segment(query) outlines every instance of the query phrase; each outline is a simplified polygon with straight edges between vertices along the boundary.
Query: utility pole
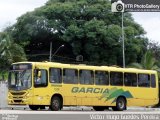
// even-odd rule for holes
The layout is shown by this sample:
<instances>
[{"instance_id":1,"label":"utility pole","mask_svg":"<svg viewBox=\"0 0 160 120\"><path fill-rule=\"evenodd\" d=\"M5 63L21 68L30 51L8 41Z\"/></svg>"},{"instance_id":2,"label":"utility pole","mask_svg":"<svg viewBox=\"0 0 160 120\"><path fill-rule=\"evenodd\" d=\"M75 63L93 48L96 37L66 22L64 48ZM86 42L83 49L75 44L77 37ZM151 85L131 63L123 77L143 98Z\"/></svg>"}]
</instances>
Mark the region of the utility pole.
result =
<instances>
[{"instance_id":1,"label":"utility pole","mask_svg":"<svg viewBox=\"0 0 160 120\"><path fill-rule=\"evenodd\" d=\"M121 0L117 0L119 1L114 2L116 1L111 1L112 4L111 9L112 12L119 12L120 13L121 11L122 17L121 25L122 31L121 29L122 35L121 34L122 41L122 52L123 56L122 54L123 58L123 68L125 68L125 48L124 35L124 19L125 5Z\"/></svg>"},{"instance_id":2,"label":"utility pole","mask_svg":"<svg viewBox=\"0 0 160 120\"><path fill-rule=\"evenodd\" d=\"M123 68L125 68L125 50L124 37L124 24L123 26L124 20L123 21L124 16L124 12L122 12L122 45L123 49L122 47L123 51Z\"/></svg>"},{"instance_id":3,"label":"utility pole","mask_svg":"<svg viewBox=\"0 0 160 120\"><path fill-rule=\"evenodd\" d=\"M50 53L49 60L51 63L52 55L52 42L50 42Z\"/></svg>"}]
</instances>

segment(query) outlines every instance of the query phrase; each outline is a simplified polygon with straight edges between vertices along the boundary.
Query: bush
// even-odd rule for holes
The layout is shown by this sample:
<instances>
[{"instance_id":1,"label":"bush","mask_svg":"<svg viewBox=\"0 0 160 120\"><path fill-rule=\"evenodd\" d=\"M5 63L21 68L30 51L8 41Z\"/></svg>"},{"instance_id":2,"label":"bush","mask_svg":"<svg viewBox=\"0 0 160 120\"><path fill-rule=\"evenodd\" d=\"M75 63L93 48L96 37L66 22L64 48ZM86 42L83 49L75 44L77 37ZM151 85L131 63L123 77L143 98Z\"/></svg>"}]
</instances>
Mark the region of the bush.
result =
<instances>
[{"instance_id":1,"label":"bush","mask_svg":"<svg viewBox=\"0 0 160 120\"><path fill-rule=\"evenodd\" d=\"M0 80L7 80L8 78L8 71L2 71L4 72L0 71Z\"/></svg>"}]
</instances>

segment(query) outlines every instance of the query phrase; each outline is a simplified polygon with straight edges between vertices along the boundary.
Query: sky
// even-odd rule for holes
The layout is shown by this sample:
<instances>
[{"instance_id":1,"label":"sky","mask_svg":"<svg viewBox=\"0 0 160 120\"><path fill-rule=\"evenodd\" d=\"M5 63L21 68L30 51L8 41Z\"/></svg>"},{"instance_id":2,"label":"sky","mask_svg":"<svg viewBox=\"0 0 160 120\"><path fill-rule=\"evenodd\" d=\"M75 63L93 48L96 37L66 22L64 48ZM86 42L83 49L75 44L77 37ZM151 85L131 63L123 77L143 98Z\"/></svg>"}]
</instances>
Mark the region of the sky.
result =
<instances>
[{"instance_id":1,"label":"sky","mask_svg":"<svg viewBox=\"0 0 160 120\"><path fill-rule=\"evenodd\" d=\"M47 1L48 0L0 0L0 31L1 31L7 26L11 25L16 22L16 18L19 17L27 12L32 11L36 8L44 5Z\"/></svg>"},{"instance_id":2,"label":"sky","mask_svg":"<svg viewBox=\"0 0 160 120\"><path fill-rule=\"evenodd\" d=\"M4 28L15 23L17 18L26 13L26 12L33 11L34 9L43 5L48 1L46 0L0 0L0 31L3 31ZM140 12L134 12L136 13L132 13L135 20L135 21L141 25L147 33L146 36L147 38L148 36L149 40L160 43L160 12Z\"/></svg>"},{"instance_id":3,"label":"sky","mask_svg":"<svg viewBox=\"0 0 160 120\"><path fill-rule=\"evenodd\" d=\"M133 17L137 23L139 23L144 29L147 33L147 35L146 35L149 39L151 41L158 42L160 45L160 12L136 12L132 13L133 15Z\"/></svg>"}]
</instances>

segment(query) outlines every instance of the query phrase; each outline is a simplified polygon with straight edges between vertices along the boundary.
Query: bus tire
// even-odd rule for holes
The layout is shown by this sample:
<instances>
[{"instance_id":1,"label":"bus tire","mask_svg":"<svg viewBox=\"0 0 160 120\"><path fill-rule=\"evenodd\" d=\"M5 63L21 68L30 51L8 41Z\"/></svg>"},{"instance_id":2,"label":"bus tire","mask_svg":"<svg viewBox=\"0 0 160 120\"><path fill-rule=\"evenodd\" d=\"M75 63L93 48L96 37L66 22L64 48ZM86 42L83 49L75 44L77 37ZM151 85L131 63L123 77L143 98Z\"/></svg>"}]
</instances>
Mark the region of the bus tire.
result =
<instances>
[{"instance_id":1,"label":"bus tire","mask_svg":"<svg viewBox=\"0 0 160 120\"><path fill-rule=\"evenodd\" d=\"M104 111L106 108L103 106L93 106L93 109L96 111Z\"/></svg>"},{"instance_id":2,"label":"bus tire","mask_svg":"<svg viewBox=\"0 0 160 120\"><path fill-rule=\"evenodd\" d=\"M61 110L62 106L62 102L60 98L58 96L54 96L51 100L50 110L51 109L53 111L57 111Z\"/></svg>"},{"instance_id":3,"label":"bus tire","mask_svg":"<svg viewBox=\"0 0 160 120\"><path fill-rule=\"evenodd\" d=\"M39 108L39 106L37 105L29 105L29 108L32 110L38 110Z\"/></svg>"},{"instance_id":4,"label":"bus tire","mask_svg":"<svg viewBox=\"0 0 160 120\"><path fill-rule=\"evenodd\" d=\"M111 108L115 111L121 111L126 110L126 99L123 97L119 97L116 102L116 106L114 106Z\"/></svg>"}]
</instances>

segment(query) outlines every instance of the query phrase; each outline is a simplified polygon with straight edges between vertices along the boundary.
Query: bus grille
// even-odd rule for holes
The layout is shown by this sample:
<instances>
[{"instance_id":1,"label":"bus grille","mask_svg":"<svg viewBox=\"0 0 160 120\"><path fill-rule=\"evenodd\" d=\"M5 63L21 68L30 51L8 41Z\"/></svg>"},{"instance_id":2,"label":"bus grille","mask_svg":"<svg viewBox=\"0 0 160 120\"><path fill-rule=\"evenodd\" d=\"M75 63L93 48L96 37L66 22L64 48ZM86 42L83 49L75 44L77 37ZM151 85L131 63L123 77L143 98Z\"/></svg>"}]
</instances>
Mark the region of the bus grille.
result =
<instances>
[{"instance_id":1,"label":"bus grille","mask_svg":"<svg viewBox=\"0 0 160 120\"><path fill-rule=\"evenodd\" d=\"M22 102L22 100L14 100L14 102Z\"/></svg>"},{"instance_id":2,"label":"bus grille","mask_svg":"<svg viewBox=\"0 0 160 120\"><path fill-rule=\"evenodd\" d=\"M12 95L23 95L27 92L11 92Z\"/></svg>"}]
</instances>

